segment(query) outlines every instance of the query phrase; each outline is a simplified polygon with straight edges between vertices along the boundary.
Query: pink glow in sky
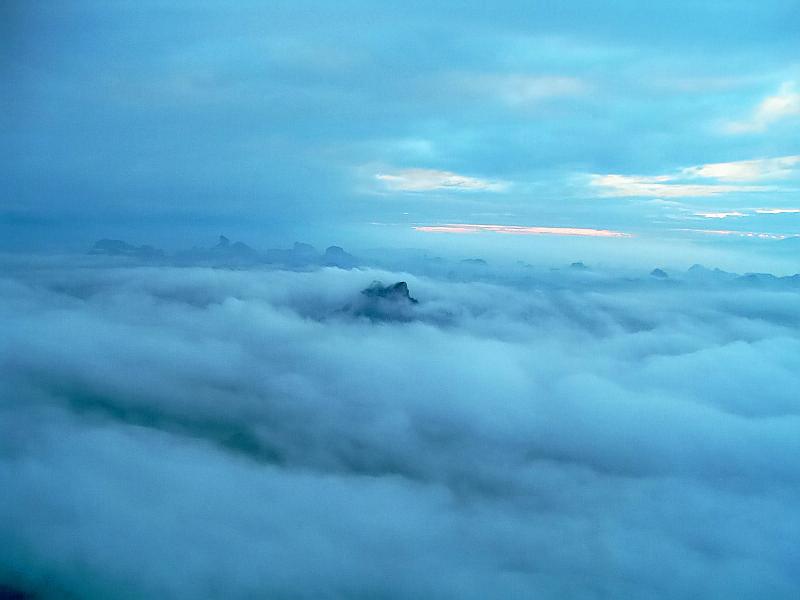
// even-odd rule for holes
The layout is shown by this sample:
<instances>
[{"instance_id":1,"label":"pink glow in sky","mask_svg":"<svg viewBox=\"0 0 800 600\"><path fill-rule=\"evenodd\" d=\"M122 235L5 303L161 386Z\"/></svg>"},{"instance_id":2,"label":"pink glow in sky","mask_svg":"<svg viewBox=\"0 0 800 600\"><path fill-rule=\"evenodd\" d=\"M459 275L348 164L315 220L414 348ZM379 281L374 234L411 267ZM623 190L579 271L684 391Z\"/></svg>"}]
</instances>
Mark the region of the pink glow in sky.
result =
<instances>
[{"instance_id":1,"label":"pink glow in sky","mask_svg":"<svg viewBox=\"0 0 800 600\"><path fill-rule=\"evenodd\" d=\"M428 226L415 226L414 230L430 233L475 233L488 232L515 235L548 235L571 236L602 237L609 237L616 238L631 237L631 234L609 230L586 228L560 227L547 227L485 224L443 224Z\"/></svg>"}]
</instances>

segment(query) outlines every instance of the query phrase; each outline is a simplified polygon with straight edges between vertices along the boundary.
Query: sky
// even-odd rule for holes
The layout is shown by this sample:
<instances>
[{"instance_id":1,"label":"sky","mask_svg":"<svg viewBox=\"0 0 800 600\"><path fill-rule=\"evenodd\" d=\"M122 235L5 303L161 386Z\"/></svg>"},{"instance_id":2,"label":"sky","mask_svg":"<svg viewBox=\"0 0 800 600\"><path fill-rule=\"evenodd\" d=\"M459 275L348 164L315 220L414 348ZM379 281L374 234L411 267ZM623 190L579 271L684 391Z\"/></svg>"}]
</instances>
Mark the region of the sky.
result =
<instances>
[{"instance_id":1,"label":"sky","mask_svg":"<svg viewBox=\"0 0 800 600\"><path fill-rule=\"evenodd\" d=\"M184 246L224 231L264 244L299 240L421 246L476 244L484 249L529 244L528 237L615 236L598 242L605 249L668 243L666 247L721 244L745 254L773 247L765 242L800 234L800 37L800 7L792 0L706 2L405 2L401 3L343 2L108 2L79 0L71 3L5 2L2 7L2 109L3 245L33 247L65 242L85 245L108 235Z\"/></svg>"}]
</instances>

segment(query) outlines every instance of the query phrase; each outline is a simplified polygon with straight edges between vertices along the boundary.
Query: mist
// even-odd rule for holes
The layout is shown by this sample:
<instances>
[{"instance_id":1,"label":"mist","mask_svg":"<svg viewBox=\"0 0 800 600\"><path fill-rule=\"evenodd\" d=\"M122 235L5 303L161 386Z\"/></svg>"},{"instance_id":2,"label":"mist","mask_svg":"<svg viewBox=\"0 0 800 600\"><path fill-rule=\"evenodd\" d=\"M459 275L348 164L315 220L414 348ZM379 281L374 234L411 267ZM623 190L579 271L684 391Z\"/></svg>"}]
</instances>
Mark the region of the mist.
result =
<instances>
[{"instance_id":1,"label":"mist","mask_svg":"<svg viewBox=\"0 0 800 600\"><path fill-rule=\"evenodd\" d=\"M800 322L798 277L746 276L697 267L687 272L623 274L580 266L507 270L458 262L424 275L420 266L394 272L364 264L356 268L142 264L122 256L7 257L1 282L1 434L0 581L41 598L360 597L562 597L793 598L799 589L795 542L799 534L800 469L793 458L800 453ZM400 294L364 295L374 281L385 285L407 282Z\"/></svg>"}]
</instances>

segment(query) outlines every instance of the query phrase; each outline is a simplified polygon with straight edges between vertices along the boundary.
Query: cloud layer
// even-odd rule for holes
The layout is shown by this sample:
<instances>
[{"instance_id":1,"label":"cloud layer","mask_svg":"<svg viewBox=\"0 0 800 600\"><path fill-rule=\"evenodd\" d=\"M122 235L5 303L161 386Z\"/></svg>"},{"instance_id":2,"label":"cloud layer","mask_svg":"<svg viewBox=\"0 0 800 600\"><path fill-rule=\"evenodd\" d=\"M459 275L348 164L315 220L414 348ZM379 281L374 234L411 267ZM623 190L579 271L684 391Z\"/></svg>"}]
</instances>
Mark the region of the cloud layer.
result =
<instances>
[{"instance_id":1,"label":"cloud layer","mask_svg":"<svg viewBox=\"0 0 800 600\"><path fill-rule=\"evenodd\" d=\"M50 598L245 598L258 597L511 598L796 598L800 589L796 558L800 497L800 320L797 278L741 277L697 268L665 278L580 270L475 273L467 268L439 279L383 271L324 269L311 272L154 267L115 267L94 258L8 262L0 283L0 489L0 582ZM417 303L406 321L371 320L343 310L372 281L407 281Z\"/></svg>"},{"instance_id":2,"label":"cloud layer","mask_svg":"<svg viewBox=\"0 0 800 600\"><path fill-rule=\"evenodd\" d=\"M725 124L724 131L731 134L749 134L763 132L777 123L788 120L795 119L800 115L800 92L796 91L795 82L783 82L777 93L766 97L760 102L747 119L739 121L733 121Z\"/></svg>"},{"instance_id":3,"label":"cloud layer","mask_svg":"<svg viewBox=\"0 0 800 600\"><path fill-rule=\"evenodd\" d=\"M591 186L599 189L602 195L622 197L658 197L669 198L718 196L736 193L781 191L781 188L774 185L752 185L756 181L783 179L797 177L800 163L800 156L791 155L780 157L705 164L683 168L675 173L649 176L610 174L600 175L591 175L589 181ZM696 179L710 179L714 183L695 183Z\"/></svg>"},{"instance_id":4,"label":"cloud layer","mask_svg":"<svg viewBox=\"0 0 800 600\"><path fill-rule=\"evenodd\" d=\"M41 243L80 243L103 236L148 239L162 247L194 244L223 228L239 237L266 236L271 244L285 244L313 229L320 239L340 239L343 228L351 232L350 243L370 237L368 222L399 223L410 246L415 223L491 222L475 213L513 213L513 222L637 232L642 248L647 231L675 238L671 218L629 197L725 200L726 206L687 206L688 212L743 211L768 190L770 207L794 207L800 178L796 168L767 169L782 176L768 181L760 175L772 158L797 156L800 36L796 35L796 8L791 0L708 2L677 0L648 3L647 11L631 0L615 3L586 0L535 3L512 0L499 7L441 0L435 4L410 0L397 7L363 0L277 3L172 0L169 4L74 0L52 6L19 1L0 13L3 82L0 133L7 142L0 169L6 192L0 207L0 249L9 250L18 239L34 252ZM797 233L797 220L784 214L756 227ZM597 186L587 185L589 174L598 174ZM692 164L701 170L682 174ZM699 178L714 171L718 179Z\"/></svg>"},{"instance_id":5,"label":"cloud layer","mask_svg":"<svg viewBox=\"0 0 800 600\"><path fill-rule=\"evenodd\" d=\"M428 169L406 169L388 173L382 173L376 174L375 178L388 189L394 191L421 192L439 190L470 191L504 191L508 186L507 182L491 181L450 172Z\"/></svg>"}]
</instances>

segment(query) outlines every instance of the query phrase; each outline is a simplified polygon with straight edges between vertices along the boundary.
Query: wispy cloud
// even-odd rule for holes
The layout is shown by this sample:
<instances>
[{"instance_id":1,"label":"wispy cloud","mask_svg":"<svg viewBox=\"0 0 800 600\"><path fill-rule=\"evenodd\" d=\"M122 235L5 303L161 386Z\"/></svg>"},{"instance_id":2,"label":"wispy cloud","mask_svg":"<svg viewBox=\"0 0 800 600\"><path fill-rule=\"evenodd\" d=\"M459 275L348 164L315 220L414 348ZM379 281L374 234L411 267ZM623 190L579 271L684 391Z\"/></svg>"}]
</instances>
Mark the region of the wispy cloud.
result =
<instances>
[{"instance_id":1,"label":"wispy cloud","mask_svg":"<svg viewBox=\"0 0 800 600\"><path fill-rule=\"evenodd\" d=\"M508 182L496 180L489 180L463 175L448 171L416 168L376 174L375 178L382 183L385 188L392 191L399 191L418 192L440 190L467 191L486 191L497 192L506 190L509 186Z\"/></svg>"},{"instance_id":2,"label":"wispy cloud","mask_svg":"<svg viewBox=\"0 0 800 600\"><path fill-rule=\"evenodd\" d=\"M725 185L682 183L674 181L680 176L665 175L652 177L642 176L631 176L616 174L601 175L597 174L590 176L590 186L601 189L601 196L622 197L659 197L666 198L689 197L705 197L737 192L760 192L773 190L775 187L765 186Z\"/></svg>"},{"instance_id":3,"label":"wispy cloud","mask_svg":"<svg viewBox=\"0 0 800 600\"><path fill-rule=\"evenodd\" d=\"M682 170L682 174L688 177L710 178L723 181L743 182L770 179L776 179L789 177L795 174L800 163L800 155L790 155L776 158L745 160L741 161L712 163L689 167Z\"/></svg>"},{"instance_id":4,"label":"wispy cloud","mask_svg":"<svg viewBox=\"0 0 800 600\"><path fill-rule=\"evenodd\" d=\"M711 235L728 236L766 239L781 240L789 238L795 238L800 237L798 234L789 234L762 232L727 230L682 228L674 230L677 231Z\"/></svg>"},{"instance_id":5,"label":"wispy cloud","mask_svg":"<svg viewBox=\"0 0 800 600\"><path fill-rule=\"evenodd\" d=\"M468 90L479 93L498 97L506 103L512 106L523 106L537 103L554 98L579 95L585 93L589 88L586 82L578 78L565 76L539 76L520 74L507 74L505 75L485 75L469 76L462 79L463 84Z\"/></svg>"},{"instance_id":6,"label":"wispy cloud","mask_svg":"<svg viewBox=\"0 0 800 600\"><path fill-rule=\"evenodd\" d=\"M700 211L692 213L695 216L713 219L723 219L731 217L746 217L756 215L770 215L793 214L800 213L800 208L756 208L754 209L743 209L745 212L741 210L719 211Z\"/></svg>"},{"instance_id":7,"label":"wispy cloud","mask_svg":"<svg viewBox=\"0 0 800 600\"><path fill-rule=\"evenodd\" d=\"M750 182L783 179L796 175L800 166L800 155L789 155L775 158L763 158L737 161L701 164L684 168L672 173L650 176L611 174L594 174L590 176L590 185L601 190L601 195L625 197L631 196L671 198L686 197L706 197L739 192L760 192L777 190L776 186L752 185L741 185ZM713 180L713 183L696 183L696 179ZM742 216L730 214L725 216Z\"/></svg>"},{"instance_id":8,"label":"wispy cloud","mask_svg":"<svg viewBox=\"0 0 800 600\"><path fill-rule=\"evenodd\" d=\"M694 213L694 216L698 216L706 218L717 219L722 219L732 217L742 217L747 216L746 214L738 211L729 211L727 212L698 212Z\"/></svg>"},{"instance_id":9,"label":"wispy cloud","mask_svg":"<svg viewBox=\"0 0 800 600\"><path fill-rule=\"evenodd\" d=\"M791 214L800 213L800 208L759 208L755 209L755 213L760 214L778 215L779 214Z\"/></svg>"},{"instance_id":10,"label":"wispy cloud","mask_svg":"<svg viewBox=\"0 0 800 600\"><path fill-rule=\"evenodd\" d=\"M526 226L483 224L442 224L444 225L414 226L414 230L430 233L477 233L486 232L515 235L548 235L623 238L633 236L628 233L610 230L587 228Z\"/></svg>"},{"instance_id":11,"label":"wispy cloud","mask_svg":"<svg viewBox=\"0 0 800 600\"><path fill-rule=\"evenodd\" d=\"M800 116L800 93L796 91L794 82L784 82L776 94L767 97L759 103L750 116L743 120L726 122L723 126L723 131L732 134L757 133L764 131L775 123L788 118Z\"/></svg>"}]
</instances>

